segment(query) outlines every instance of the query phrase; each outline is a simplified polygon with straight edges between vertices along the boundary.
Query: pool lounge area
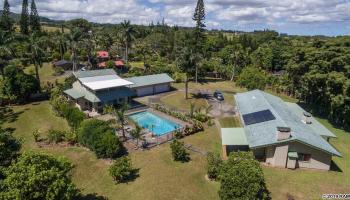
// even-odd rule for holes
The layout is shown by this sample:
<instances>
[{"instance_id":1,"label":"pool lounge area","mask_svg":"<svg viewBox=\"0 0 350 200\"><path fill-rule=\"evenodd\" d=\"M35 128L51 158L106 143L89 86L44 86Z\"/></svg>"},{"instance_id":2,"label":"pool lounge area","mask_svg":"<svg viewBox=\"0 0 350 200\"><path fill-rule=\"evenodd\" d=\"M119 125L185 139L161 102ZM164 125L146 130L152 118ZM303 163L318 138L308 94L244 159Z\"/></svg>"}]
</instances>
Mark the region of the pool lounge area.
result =
<instances>
[{"instance_id":1,"label":"pool lounge area","mask_svg":"<svg viewBox=\"0 0 350 200\"><path fill-rule=\"evenodd\" d=\"M156 136L161 136L166 134L171 133L178 129L181 129L182 127L181 125L173 121L160 116L148 111L143 111L141 112L140 112L129 115L130 120L131 119L144 129L146 129L151 132Z\"/></svg>"}]
</instances>

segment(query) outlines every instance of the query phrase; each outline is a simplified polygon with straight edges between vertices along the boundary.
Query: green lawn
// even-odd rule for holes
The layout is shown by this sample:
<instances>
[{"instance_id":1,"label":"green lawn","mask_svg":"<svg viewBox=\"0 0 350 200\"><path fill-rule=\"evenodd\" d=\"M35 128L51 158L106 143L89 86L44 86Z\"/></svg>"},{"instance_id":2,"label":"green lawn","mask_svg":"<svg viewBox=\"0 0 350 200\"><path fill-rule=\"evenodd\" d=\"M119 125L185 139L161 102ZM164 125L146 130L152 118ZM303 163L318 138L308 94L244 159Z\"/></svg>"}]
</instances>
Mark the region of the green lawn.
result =
<instances>
[{"instance_id":1,"label":"green lawn","mask_svg":"<svg viewBox=\"0 0 350 200\"><path fill-rule=\"evenodd\" d=\"M8 120L5 121L5 126L15 128L14 135L23 139L23 151L32 150L46 152L54 155L67 157L75 166L72 175L74 181L81 190L86 194L96 193L98 195L105 196L111 199L176 199L218 199L217 191L219 184L206 181L205 176L205 168L206 158L196 153L190 151L191 161L183 164L172 161L169 144L165 144L147 151L141 151L130 153L130 156L134 165L139 171L139 177L133 181L126 184L114 184L108 173L109 161L96 159L93 153L85 148L79 147L59 147L55 146L48 148L40 148L35 144L32 136L32 132L37 129L44 133L50 128L61 129L68 129L67 123L61 118L55 116L51 110L48 102L42 102L35 105L31 104L13 107L13 112L9 113ZM185 138L184 141L206 151L220 152L220 142L219 135L215 126L209 128L205 131Z\"/></svg>"},{"instance_id":2,"label":"green lawn","mask_svg":"<svg viewBox=\"0 0 350 200\"><path fill-rule=\"evenodd\" d=\"M42 86L47 84L47 82L53 83L57 80L59 81L57 82L62 82L66 79L65 78L64 76L54 76L54 70L51 63L43 63L43 65L39 70L40 81L42 85ZM25 73L30 74L35 74L35 69L33 65L29 66L24 69Z\"/></svg>"},{"instance_id":3,"label":"green lawn","mask_svg":"<svg viewBox=\"0 0 350 200\"><path fill-rule=\"evenodd\" d=\"M204 108L208 106L208 104L206 100L201 98L194 98L192 94L189 93L189 99L185 99L185 92L179 91L177 92L161 98L161 102L168 106L172 108L175 108L179 110L185 111L189 111L190 109L190 104L191 102L195 104L196 109L200 108Z\"/></svg>"},{"instance_id":4,"label":"green lawn","mask_svg":"<svg viewBox=\"0 0 350 200\"><path fill-rule=\"evenodd\" d=\"M226 118L221 118L220 117L219 122L222 128L238 127L241 127L239 120L237 117L224 117Z\"/></svg>"},{"instance_id":5,"label":"green lawn","mask_svg":"<svg viewBox=\"0 0 350 200\"><path fill-rule=\"evenodd\" d=\"M111 199L190 199L219 199L217 194L219 183L205 181L205 157L190 151L191 161L183 164L172 161L168 143L146 151L131 152L130 156L135 167L139 169L139 176L133 182L115 185L108 173L109 161L96 159L93 153L82 147L61 147L39 148L34 142L31 132L37 129L44 133L51 128L60 129L68 129L67 123L61 118L54 116L47 101L39 103L13 107L13 112L9 112L0 120L0 124L4 123L6 127L14 127L14 135L23 139L23 151L33 150L46 152L59 156L67 156L75 166L72 175L74 181L84 194L95 194L105 196ZM333 160L343 172L332 171L328 172L313 170L293 170L263 167L267 185L273 199L287 199L287 195L291 195L298 199L319 199L323 193L348 193L350 186L350 133L333 127L325 120L319 120L335 133L338 138L331 140L332 144L343 154L342 158L333 157ZM221 142L218 127L212 126L202 132L182 139L187 143L206 151L221 152ZM220 82L203 85L191 84L191 88L198 87L211 89L218 87L233 93L243 89L233 87L233 82ZM167 96L161 99L167 103L180 108L187 107L190 101L179 100L183 92L177 92L175 98ZM236 126L236 121L231 117L218 120L222 126Z\"/></svg>"}]
</instances>

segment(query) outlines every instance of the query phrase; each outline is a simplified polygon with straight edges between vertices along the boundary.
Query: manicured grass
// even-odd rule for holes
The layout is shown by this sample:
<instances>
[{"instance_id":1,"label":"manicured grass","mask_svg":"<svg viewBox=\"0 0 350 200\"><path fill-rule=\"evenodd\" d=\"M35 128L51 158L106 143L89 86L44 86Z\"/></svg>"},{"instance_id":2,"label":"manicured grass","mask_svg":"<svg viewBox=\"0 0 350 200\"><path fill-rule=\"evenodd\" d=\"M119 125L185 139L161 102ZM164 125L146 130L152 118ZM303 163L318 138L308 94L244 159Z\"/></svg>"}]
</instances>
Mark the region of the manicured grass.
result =
<instances>
[{"instance_id":1,"label":"manicured grass","mask_svg":"<svg viewBox=\"0 0 350 200\"><path fill-rule=\"evenodd\" d=\"M63 82L65 78L64 76L54 76L54 70L51 64L52 63L43 63L43 65L39 70L39 75L42 86L47 84L47 82L53 83L57 80L59 82ZM24 69L25 73L30 74L35 74L35 69L33 65L29 66Z\"/></svg>"},{"instance_id":2,"label":"manicured grass","mask_svg":"<svg viewBox=\"0 0 350 200\"><path fill-rule=\"evenodd\" d=\"M239 127L241 127L239 120L237 117L224 117L226 118L221 118L220 117L219 122L221 126L221 128Z\"/></svg>"},{"instance_id":3,"label":"manicured grass","mask_svg":"<svg viewBox=\"0 0 350 200\"><path fill-rule=\"evenodd\" d=\"M194 98L192 94L189 93L189 99L186 99L185 96L185 92L179 91L177 92L161 98L161 102L168 106L172 108L175 108L179 110L185 111L189 111L190 109L190 103L194 103L196 109L200 108L204 108L208 106L208 104L206 100L201 98Z\"/></svg>"},{"instance_id":4,"label":"manicured grass","mask_svg":"<svg viewBox=\"0 0 350 200\"><path fill-rule=\"evenodd\" d=\"M218 199L217 191L219 187L218 183L205 181L205 170L206 158L194 152L190 152L191 161L187 163L177 163L172 161L169 144L164 144L150 150L129 153L133 164L139 171L139 177L128 183L115 185L108 173L109 161L96 159L95 155L84 147L61 147L39 148L34 142L32 132L37 129L44 133L51 128L68 130L68 126L65 120L55 116L47 102L13 107L13 112L8 113L0 122L5 124L5 126L14 128L14 135L23 139L23 151L33 150L46 152L59 156L66 156L75 166L72 175L74 181L84 194L95 194L115 199ZM336 134L338 138L330 140L332 144L338 149L343 156L342 158L333 157L333 161L343 172L331 171L327 172L314 170L293 170L263 167L267 185L273 199L287 199L287 195L291 195L296 199L320 199L323 193L348 193L350 186L350 133L333 127L324 119L319 121ZM221 142L217 126L209 127L203 132L184 138L183 141L205 151L221 152ZM173 98L166 96L166 102L180 108L188 106L189 102L177 100L185 92L177 92ZM233 82L220 82L194 86L203 88L201 89L220 87L229 92ZM229 117L218 120L222 126L231 126L235 124L233 118ZM232 88L232 93L242 90L239 88Z\"/></svg>"},{"instance_id":5,"label":"manicured grass","mask_svg":"<svg viewBox=\"0 0 350 200\"><path fill-rule=\"evenodd\" d=\"M56 146L40 148L35 144L32 134L33 130L38 129L44 133L51 128L68 130L68 126L64 119L55 116L50 107L48 102L42 102L36 105L31 104L13 107L13 114L18 113L14 120L5 122L6 127L10 127L15 128L14 135L23 139L24 143L23 147L23 151L31 150L44 152L59 156L66 156L75 166L72 175L73 180L85 195L95 193L101 196L105 196L109 199L170 199L218 199L217 193L219 185L216 183L206 181L205 176L205 170L206 158L198 153L190 152L191 161L187 163L177 163L172 160L169 144L164 144L147 151L143 151L133 152L129 154L135 168L139 169L139 177L129 183L115 184L108 173L109 161L97 159L93 153L85 148L81 147L60 147ZM218 133L216 127L214 126L209 128L204 132L187 137L183 139L186 144L191 144L205 151L220 152L220 142Z\"/></svg>"}]
</instances>

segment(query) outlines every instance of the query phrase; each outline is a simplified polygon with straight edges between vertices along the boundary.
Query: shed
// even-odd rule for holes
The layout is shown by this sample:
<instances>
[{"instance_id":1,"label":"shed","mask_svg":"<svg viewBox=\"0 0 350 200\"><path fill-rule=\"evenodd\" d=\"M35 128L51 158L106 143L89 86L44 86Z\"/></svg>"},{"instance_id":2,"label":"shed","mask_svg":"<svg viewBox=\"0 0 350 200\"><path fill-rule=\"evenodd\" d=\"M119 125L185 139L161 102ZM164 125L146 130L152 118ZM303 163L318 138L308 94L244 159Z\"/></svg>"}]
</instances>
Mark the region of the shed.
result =
<instances>
[{"instance_id":1,"label":"shed","mask_svg":"<svg viewBox=\"0 0 350 200\"><path fill-rule=\"evenodd\" d=\"M225 159L229 154L229 153L239 151L248 151L249 149L249 147L248 140L247 140L244 128L221 128L221 135L222 143L223 155Z\"/></svg>"}]
</instances>

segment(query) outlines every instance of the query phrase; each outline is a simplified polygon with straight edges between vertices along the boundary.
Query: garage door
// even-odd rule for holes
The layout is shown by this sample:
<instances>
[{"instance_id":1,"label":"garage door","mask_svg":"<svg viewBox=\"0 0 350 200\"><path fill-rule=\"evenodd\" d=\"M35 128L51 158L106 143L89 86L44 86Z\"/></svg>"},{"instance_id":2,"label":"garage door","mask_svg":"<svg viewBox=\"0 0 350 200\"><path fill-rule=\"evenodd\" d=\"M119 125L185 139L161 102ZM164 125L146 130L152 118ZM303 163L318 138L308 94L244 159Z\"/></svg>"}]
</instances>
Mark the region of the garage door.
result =
<instances>
[{"instance_id":1,"label":"garage door","mask_svg":"<svg viewBox=\"0 0 350 200\"><path fill-rule=\"evenodd\" d=\"M137 92L137 96L141 97L139 96L153 95L153 86L150 86L148 87L139 88L135 91Z\"/></svg>"},{"instance_id":2,"label":"garage door","mask_svg":"<svg viewBox=\"0 0 350 200\"><path fill-rule=\"evenodd\" d=\"M164 84L160 85L156 85L155 88L155 93L160 93L169 91L169 85L167 84Z\"/></svg>"}]
</instances>

